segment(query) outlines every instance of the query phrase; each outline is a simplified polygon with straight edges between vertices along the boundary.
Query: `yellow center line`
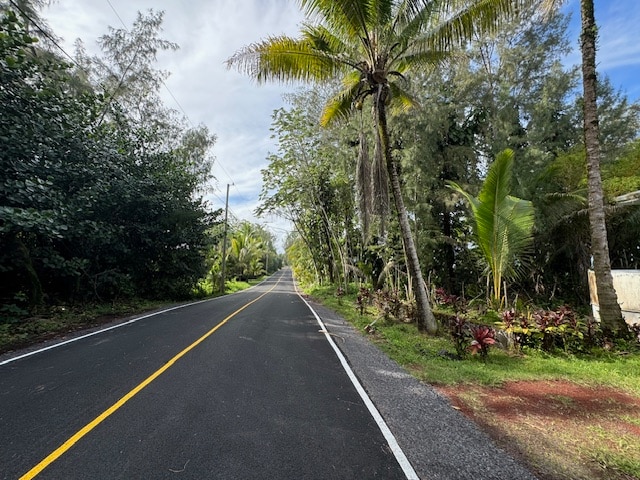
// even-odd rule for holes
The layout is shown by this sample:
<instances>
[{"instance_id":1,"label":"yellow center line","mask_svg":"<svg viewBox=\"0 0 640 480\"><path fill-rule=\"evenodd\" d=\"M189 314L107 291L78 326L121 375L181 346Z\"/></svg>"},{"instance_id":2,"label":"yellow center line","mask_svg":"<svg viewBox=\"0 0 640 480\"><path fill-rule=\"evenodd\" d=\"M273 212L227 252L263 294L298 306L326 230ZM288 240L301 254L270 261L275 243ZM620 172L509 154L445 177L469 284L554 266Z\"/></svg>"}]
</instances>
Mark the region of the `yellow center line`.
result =
<instances>
[{"instance_id":1,"label":"yellow center line","mask_svg":"<svg viewBox=\"0 0 640 480\"><path fill-rule=\"evenodd\" d=\"M34 478L48 466L60 457L82 438L111 415L173 365L177 361L215 332L232 318L236 315L274 290L282 278L281 276L273 287L255 299L247 303L228 316L218 324L190 345L177 354L164 365L130 391L114 404L72 436L39 463L21 477L20 480L28 480Z\"/></svg>"}]
</instances>

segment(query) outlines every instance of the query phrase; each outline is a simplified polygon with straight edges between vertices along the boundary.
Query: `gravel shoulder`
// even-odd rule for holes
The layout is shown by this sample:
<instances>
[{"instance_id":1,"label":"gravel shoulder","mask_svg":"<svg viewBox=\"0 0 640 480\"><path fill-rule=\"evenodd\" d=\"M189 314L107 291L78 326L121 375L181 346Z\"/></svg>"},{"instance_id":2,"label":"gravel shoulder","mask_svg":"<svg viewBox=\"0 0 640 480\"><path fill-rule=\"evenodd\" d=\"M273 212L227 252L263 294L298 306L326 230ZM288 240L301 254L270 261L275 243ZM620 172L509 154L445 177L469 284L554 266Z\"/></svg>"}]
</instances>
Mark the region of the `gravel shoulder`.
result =
<instances>
[{"instance_id":1,"label":"gravel shoulder","mask_svg":"<svg viewBox=\"0 0 640 480\"><path fill-rule=\"evenodd\" d=\"M450 401L430 386L419 381L386 355L336 313L315 302L309 302L319 315L392 432L420 478L424 480L500 479L509 480L515 479L532 480L536 478L531 472L500 448L472 422L453 407Z\"/></svg>"}]
</instances>

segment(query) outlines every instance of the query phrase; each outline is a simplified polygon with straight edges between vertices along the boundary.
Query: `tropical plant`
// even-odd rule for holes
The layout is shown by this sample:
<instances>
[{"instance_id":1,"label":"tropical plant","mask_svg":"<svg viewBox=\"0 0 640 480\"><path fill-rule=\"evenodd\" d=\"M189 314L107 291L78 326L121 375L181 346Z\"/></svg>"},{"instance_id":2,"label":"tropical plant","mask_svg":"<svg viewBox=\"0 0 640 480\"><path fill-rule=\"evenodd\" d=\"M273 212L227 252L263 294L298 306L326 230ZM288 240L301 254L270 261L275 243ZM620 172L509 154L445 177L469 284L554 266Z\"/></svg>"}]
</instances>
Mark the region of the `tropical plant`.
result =
<instances>
[{"instance_id":1,"label":"tropical plant","mask_svg":"<svg viewBox=\"0 0 640 480\"><path fill-rule=\"evenodd\" d=\"M264 266L262 262L264 245L262 240L258 234L255 226L248 222L243 222L235 228L232 234L230 248L228 252L230 271L234 274L245 280L259 276L263 271Z\"/></svg>"},{"instance_id":2,"label":"tropical plant","mask_svg":"<svg viewBox=\"0 0 640 480\"><path fill-rule=\"evenodd\" d=\"M490 168L478 197L474 197L453 182L448 183L454 190L463 195L471 207L475 223L475 236L486 260L493 283L492 295L494 300L499 303L502 299L502 278L514 278L517 274L517 266L522 264L522 255L533 241L534 209L531 202L510 195L514 153L510 150L505 150L499 154Z\"/></svg>"},{"instance_id":3,"label":"tropical plant","mask_svg":"<svg viewBox=\"0 0 640 480\"><path fill-rule=\"evenodd\" d=\"M468 337L470 332L467 320L462 316L457 315L451 319L449 323L449 329L450 335L455 347L458 358L464 358L468 345Z\"/></svg>"},{"instance_id":4,"label":"tropical plant","mask_svg":"<svg viewBox=\"0 0 640 480\"><path fill-rule=\"evenodd\" d=\"M398 160L392 155L388 121L388 108L408 109L414 102L404 87L409 72L429 69L440 65L473 35L495 29L498 19L514 12L529 1L523 0L475 0L464 2L445 0L300 0L300 4L309 18L317 20L303 25L300 39L280 35L245 47L230 58L226 65L243 70L258 81L324 81L340 77L345 88L327 102L320 120L325 125L333 120L347 117L354 109L361 108L364 99L371 98L376 129L375 141L388 174L401 232L409 272L416 295L419 327L432 333L437 330L437 324L430 307L410 224L402 194Z\"/></svg>"},{"instance_id":5,"label":"tropical plant","mask_svg":"<svg viewBox=\"0 0 640 480\"><path fill-rule=\"evenodd\" d=\"M487 357L490 346L496 344L495 335L495 330L492 328L485 325L470 325L469 329L471 333L472 341L468 348L473 354L479 354L484 360Z\"/></svg>"}]
</instances>

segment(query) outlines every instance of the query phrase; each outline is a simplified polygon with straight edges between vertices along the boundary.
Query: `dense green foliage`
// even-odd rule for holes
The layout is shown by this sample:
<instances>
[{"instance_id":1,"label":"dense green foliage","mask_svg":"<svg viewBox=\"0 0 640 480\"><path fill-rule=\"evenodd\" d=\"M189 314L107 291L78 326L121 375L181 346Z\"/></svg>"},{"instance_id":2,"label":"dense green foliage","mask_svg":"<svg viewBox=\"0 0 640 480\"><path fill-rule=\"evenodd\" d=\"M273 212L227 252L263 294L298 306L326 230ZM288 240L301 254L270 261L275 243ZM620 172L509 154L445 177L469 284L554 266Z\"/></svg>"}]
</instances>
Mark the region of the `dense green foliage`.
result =
<instances>
[{"instance_id":1,"label":"dense green foliage","mask_svg":"<svg viewBox=\"0 0 640 480\"><path fill-rule=\"evenodd\" d=\"M227 243L225 267L225 292L233 291L232 285L238 282L245 282L256 279L274 272L282 267L283 261L283 256L277 253L274 244L274 235L263 226L244 221L229 223L227 230ZM224 225L219 225L210 232L213 238L220 240L209 248L206 254L207 272L198 286L199 290L206 295L220 292L223 272L223 247Z\"/></svg>"},{"instance_id":2,"label":"dense green foliage","mask_svg":"<svg viewBox=\"0 0 640 480\"><path fill-rule=\"evenodd\" d=\"M70 302L99 301L138 296L153 298L186 298L205 271L204 251L210 242L209 230L220 214L207 209L201 193L207 182L212 159L208 153L215 139L204 128L186 129L179 121L165 122L171 113L156 101L152 106L157 115L146 115L144 121L134 115L118 92L101 83L92 84L81 72L40 47L10 11L3 17L0 32L0 196L0 301L3 306L2 319L15 318L44 306ZM140 16L135 31L143 31L148 38L155 39L160 23ZM156 92L148 83L134 86Z\"/></svg>"},{"instance_id":3,"label":"dense green foliage","mask_svg":"<svg viewBox=\"0 0 640 480\"><path fill-rule=\"evenodd\" d=\"M591 261L587 209L585 153L577 69L562 67L562 57L567 53L566 18L559 14L548 20L532 16L528 23L516 22L493 34L471 41L465 54L441 69L407 78L411 96L417 101L411 112L400 112L391 120L392 155L401 162L405 205L429 287L470 299L486 297L485 264L464 202L446 186L452 181L474 196L479 192L496 154L506 148L514 150L512 194L534 206L535 220L528 261L513 255L504 267L521 275L509 278L503 295L510 306L516 299L549 308L568 303L585 312L588 305L587 271ZM376 214L361 203L362 191L376 189L371 155L368 186L358 178L364 172L361 133L371 120L364 114L323 130L317 125L325 92L318 86L291 96L289 108L275 112L273 127L280 149L264 172L263 210L288 216L299 230L288 242L288 259L299 278L318 283L333 282L348 290L348 280L356 280L374 290L385 288L399 293L406 301L412 299L398 226L392 214ZM602 158L612 265L616 268L637 268L640 251L640 206L614 206L613 197L635 190L639 107L615 91L605 78L599 82Z\"/></svg>"}]
</instances>

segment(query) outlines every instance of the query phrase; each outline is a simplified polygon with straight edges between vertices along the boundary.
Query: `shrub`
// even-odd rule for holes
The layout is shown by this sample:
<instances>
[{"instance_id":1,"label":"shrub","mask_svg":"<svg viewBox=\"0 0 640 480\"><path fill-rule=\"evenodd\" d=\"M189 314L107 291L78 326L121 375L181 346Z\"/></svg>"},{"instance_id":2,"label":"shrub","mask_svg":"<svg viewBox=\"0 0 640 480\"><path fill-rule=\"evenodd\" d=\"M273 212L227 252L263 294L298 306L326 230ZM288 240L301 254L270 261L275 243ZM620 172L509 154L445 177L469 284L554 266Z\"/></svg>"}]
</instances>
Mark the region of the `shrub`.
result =
<instances>
[{"instance_id":1,"label":"shrub","mask_svg":"<svg viewBox=\"0 0 640 480\"><path fill-rule=\"evenodd\" d=\"M371 290L366 287L360 287L356 300L357 307L359 311L360 315L364 315L365 310L367 305L371 304Z\"/></svg>"},{"instance_id":2,"label":"shrub","mask_svg":"<svg viewBox=\"0 0 640 480\"><path fill-rule=\"evenodd\" d=\"M495 336L495 330L489 326L483 325L471 325L469 328L473 339L470 346L467 348L474 354L479 354L484 359L486 359L488 352L490 346L496 343Z\"/></svg>"},{"instance_id":3,"label":"shrub","mask_svg":"<svg viewBox=\"0 0 640 480\"><path fill-rule=\"evenodd\" d=\"M459 358L464 357L466 353L469 334L469 327L465 318L456 315L450 322L449 331L452 339L455 346L456 352Z\"/></svg>"},{"instance_id":4,"label":"shrub","mask_svg":"<svg viewBox=\"0 0 640 480\"><path fill-rule=\"evenodd\" d=\"M536 348L548 352L558 349L573 353L585 351L597 345L601 336L599 332L599 324L590 319L582 321L574 311L566 306L560 306L554 310L538 309L532 313L528 310L524 312L513 309L503 311L501 321L495 323L496 327L505 333L506 337L510 340L510 347L517 349L524 347Z\"/></svg>"}]
</instances>

